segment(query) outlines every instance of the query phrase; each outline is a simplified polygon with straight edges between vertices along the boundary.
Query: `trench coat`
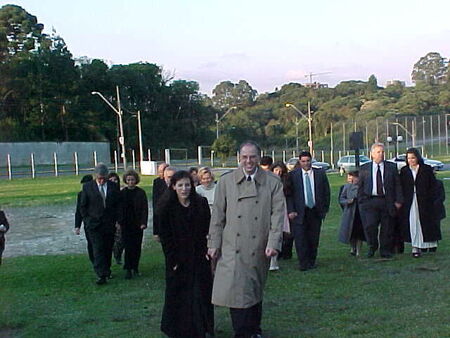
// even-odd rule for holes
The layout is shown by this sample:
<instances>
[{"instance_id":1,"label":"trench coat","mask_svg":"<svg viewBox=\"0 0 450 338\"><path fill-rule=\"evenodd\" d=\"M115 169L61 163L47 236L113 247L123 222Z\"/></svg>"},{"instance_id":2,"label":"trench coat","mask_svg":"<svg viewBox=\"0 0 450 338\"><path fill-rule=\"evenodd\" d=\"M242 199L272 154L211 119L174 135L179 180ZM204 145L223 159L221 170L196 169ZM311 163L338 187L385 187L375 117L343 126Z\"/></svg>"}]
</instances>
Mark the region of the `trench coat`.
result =
<instances>
[{"instance_id":1,"label":"trench coat","mask_svg":"<svg viewBox=\"0 0 450 338\"><path fill-rule=\"evenodd\" d=\"M436 207L434 201L438 198L436 178L431 167L425 164L420 164L415 181L409 167L405 165L400 172L400 180L404 198L404 203L401 210L402 232L405 242L411 242L410 225L409 219L410 211L414 195L416 193L422 233L424 242L431 242L443 239L442 238L439 223L439 212Z\"/></svg>"},{"instance_id":2,"label":"trench coat","mask_svg":"<svg viewBox=\"0 0 450 338\"><path fill-rule=\"evenodd\" d=\"M266 172L258 168L253 180L246 181L242 167L223 175L216 187L212 216L208 237L208 247L220 249L220 255L218 259L214 279L212 301L215 305L233 308L248 308L262 301L263 291L267 276L270 259L265 256L266 247L280 251L282 243L282 232L285 209L285 199L280 178L270 172Z\"/></svg>"},{"instance_id":3,"label":"trench coat","mask_svg":"<svg viewBox=\"0 0 450 338\"><path fill-rule=\"evenodd\" d=\"M344 208L341 221L341 225L339 235L339 241L346 244L350 243L351 234L352 234L355 217L356 208L358 208L357 198L358 194L358 185L354 184L349 183L349 184L344 185L341 193L339 197L339 201L340 205ZM349 204L348 201L353 199L353 203Z\"/></svg>"}]
</instances>

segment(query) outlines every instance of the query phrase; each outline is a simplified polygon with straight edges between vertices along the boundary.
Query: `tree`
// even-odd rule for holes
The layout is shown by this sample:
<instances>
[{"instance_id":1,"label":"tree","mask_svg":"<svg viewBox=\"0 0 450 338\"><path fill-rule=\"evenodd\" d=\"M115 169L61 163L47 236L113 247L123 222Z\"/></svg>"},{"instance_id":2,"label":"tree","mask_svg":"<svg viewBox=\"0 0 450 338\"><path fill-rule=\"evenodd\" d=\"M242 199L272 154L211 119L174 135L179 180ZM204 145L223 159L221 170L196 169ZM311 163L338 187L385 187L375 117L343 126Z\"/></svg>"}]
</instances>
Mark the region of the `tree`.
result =
<instances>
[{"instance_id":1,"label":"tree","mask_svg":"<svg viewBox=\"0 0 450 338\"><path fill-rule=\"evenodd\" d=\"M220 137L215 140L212 146L212 148L216 153L221 160L222 161L222 165L225 166L227 159L232 155L233 155L236 150L237 146L236 141L228 135L221 135Z\"/></svg>"},{"instance_id":2,"label":"tree","mask_svg":"<svg viewBox=\"0 0 450 338\"><path fill-rule=\"evenodd\" d=\"M448 67L446 59L442 57L439 53L435 52L431 52L424 56L420 58L418 62L415 63L411 75L413 83L419 83L421 82L432 85L442 84L446 82Z\"/></svg>"},{"instance_id":3,"label":"tree","mask_svg":"<svg viewBox=\"0 0 450 338\"><path fill-rule=\"evenodd\" d=\"M375 75L372 74L369 78L367 84L367 92L370 93L376 92L378 90L377 79L375 76Z\"/></svg>"},{"instance_id":4,"label":"tree","mask_svg":"<svg viewBox=\"0 0 450 338\"><path fill-rule=\"evenodd\" d=\"M256 98L257 91L252 88L246 80L240 80L236 85L230 81L224 81L217 85L213 90L213 96L212 100L215 107L221 110L225 110L233 106L249 106L253 104Z\"/></svg>"}]
</instances>

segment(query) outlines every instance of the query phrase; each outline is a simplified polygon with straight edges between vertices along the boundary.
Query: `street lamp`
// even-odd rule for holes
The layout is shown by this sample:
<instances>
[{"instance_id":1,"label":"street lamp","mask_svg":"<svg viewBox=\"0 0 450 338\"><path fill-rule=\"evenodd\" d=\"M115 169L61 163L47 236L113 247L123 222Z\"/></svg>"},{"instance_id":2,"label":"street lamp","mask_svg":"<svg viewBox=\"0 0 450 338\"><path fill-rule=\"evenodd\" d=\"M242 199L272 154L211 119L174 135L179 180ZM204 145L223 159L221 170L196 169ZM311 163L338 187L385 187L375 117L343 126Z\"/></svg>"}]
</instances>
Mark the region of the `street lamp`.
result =
<instances>
[{"instance_id":1,"label":"street lamp","mask_svg":"<svg viewBox=\"0 0 450 338\"><path fill-rule=\"evenodd\" d=\"M216 117L215 121L216 123L216 139L220 138L219 137L219 122L229 113L233 110L238 108L236 106L232 106L226 111L224 115L222 115L219 119L218 113L216 113Z\"/></svg>"},{"instance_id":2,"label":"street lamp","mask_svg":"<svg viewBox=\"0 0 450 338\"><path fill-rule=\"evenodd\" d=\"M294 109L301 117L306 118L308 122L309 136L308 146L309 146L310 153L313 155L313 149L312 130L312 119L311 114L310 103L308 100L308 116L307 116L297 108L294 104L288 103L285 104L285 106L289 108L290 107ZM297 143L297 147L298 149L298 145Z\"/></svg>"},{"instance_id":3,"label":"street lamp","mask_svg":"<svg viewBox=\"0 0 450 338\"><path fill-rule=\"evenodd\" d=\"M117 110L100 92L94 91L90 93L93 95L98 95L103 101L107 103L110 108L112 108L114 112L118 115L119 119L119 132L120 130L119 142L121 145L121 156L123 159L123 167L125 172L127 167L126 160L125 146L123 129L122 114L123 116L120 105L119 87L117 86L116 85L117 99Z\"/></svg>"},{"instance_id":4,"label":"street lamp","mask_svg":"<svg viewBox=\"0 0 450 338\"><path fill-rule=\"evenodd\" d=\"M387 137L387 142L390 143L394 141L395 141L394 145L395 149L395 156L398 157L398 143L403 141L403 137L400 135L398 135L394 138L390 136Z\"/></svg>"},{"instance_id":5,"label":"street lamp","mask_svg":"<svg viewBox=\"0 0 450 338\"><path fill-rule=\"evenodd\" d=\"M409 135L411 136L412 140L412 146L415 147L416 145L416 135L415 126L415 122L416 121L412 120L412 133L407 130L401 123L397 122L394 122L390 124L395 125L399 127L403 130ZM401 141L400 139L399 141Z\"/></svg>"}]
</instances>

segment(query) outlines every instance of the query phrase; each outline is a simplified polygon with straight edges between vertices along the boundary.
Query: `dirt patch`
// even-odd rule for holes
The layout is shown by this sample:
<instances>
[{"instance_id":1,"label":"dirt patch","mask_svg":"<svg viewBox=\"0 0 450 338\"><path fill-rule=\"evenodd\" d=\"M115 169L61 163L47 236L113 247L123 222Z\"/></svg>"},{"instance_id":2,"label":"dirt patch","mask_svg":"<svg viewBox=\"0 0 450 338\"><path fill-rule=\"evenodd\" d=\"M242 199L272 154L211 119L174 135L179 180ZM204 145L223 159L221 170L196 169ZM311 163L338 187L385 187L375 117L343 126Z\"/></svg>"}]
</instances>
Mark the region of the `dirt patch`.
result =
<instances>
[{"instance_id":1,"label":"dirt patch","mask_svg":"<svg viewBox=\"0 0 450 338\"><path fill-rule=\"evenodd\" d=\"M10 229L6 236L6 247L3 257L12 257L28 255L47 255L77 253L86 253L86 243L84 232L79 236L75 235L73 231L74 227L74 223L75 205L54 205L52 206L26 207L16 208L5 208L4 210L7 215L10 225ZM152 232L151 228L152 220L149 216L149 228L144 232L146 237L152 237ZM148 214L152 215L152 209Z\"/></svg>"}]
</instances>

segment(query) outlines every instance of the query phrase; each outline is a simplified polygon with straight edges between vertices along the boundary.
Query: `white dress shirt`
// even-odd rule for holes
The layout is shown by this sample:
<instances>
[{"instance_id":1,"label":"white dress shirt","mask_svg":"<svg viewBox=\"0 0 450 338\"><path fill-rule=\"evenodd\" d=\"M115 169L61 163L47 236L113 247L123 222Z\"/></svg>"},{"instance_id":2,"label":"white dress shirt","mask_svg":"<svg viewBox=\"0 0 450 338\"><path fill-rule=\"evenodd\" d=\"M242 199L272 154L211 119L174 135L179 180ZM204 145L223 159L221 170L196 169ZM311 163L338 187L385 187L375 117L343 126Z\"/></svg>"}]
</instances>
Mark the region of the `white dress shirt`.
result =
<instances>
[{"instance_id":1,"label":"white dress shirt","mask_svg":"<svg viewBox=\"0 0 450 338\"><path fill-rule=\"evenodd\" d=\"M377 177L378 165L377 163L373 161L372 164L372 196L378 196L377 191ZM379 162L381 172L383 187L383 194L385 194L384 183L384 162L383 160L380 164Z\"/></svg>"},{"instance_id":2,"label":"white dress shirt","mask_svg":"<svg viewBox=\"0 0 450 338\"><path fill-rule=\"evenodd\" d=\"M313 203L315 206L315 190L314 177L314 173L312 167L309 171L305 171L303 168L301 169L304 189L303 188L305 203L307 199L307 194L305 186L305 175L308 175L310 180L312 193L313 197Z\"/></svg>"}]
</instances>

